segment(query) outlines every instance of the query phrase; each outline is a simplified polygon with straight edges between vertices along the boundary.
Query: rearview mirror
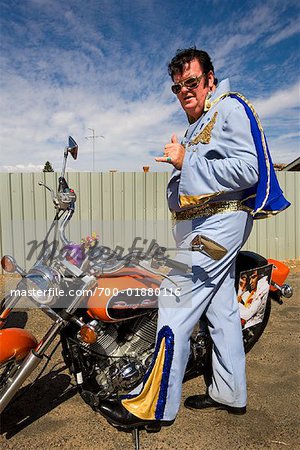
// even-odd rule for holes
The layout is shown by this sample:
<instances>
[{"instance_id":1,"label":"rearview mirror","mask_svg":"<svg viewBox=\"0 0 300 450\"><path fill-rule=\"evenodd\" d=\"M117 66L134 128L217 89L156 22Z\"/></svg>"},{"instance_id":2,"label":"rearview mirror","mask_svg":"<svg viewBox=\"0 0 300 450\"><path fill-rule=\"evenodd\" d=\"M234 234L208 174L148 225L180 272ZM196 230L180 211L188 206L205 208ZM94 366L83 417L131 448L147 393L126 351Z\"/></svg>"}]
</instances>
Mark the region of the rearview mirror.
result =
<instances>
[{"instance_id":1,"label":"rearview mirror","mask_svg":"<svg viewBox=\"0 0 300 450\"><path fill-rule=\"evenodd\" d=\"M69 136L68 148L67 149L68 151L72 156L75 161L77 159L78 151L78 146L76 142L72 137L73 136Z\"/></svg>"}]
</instances>

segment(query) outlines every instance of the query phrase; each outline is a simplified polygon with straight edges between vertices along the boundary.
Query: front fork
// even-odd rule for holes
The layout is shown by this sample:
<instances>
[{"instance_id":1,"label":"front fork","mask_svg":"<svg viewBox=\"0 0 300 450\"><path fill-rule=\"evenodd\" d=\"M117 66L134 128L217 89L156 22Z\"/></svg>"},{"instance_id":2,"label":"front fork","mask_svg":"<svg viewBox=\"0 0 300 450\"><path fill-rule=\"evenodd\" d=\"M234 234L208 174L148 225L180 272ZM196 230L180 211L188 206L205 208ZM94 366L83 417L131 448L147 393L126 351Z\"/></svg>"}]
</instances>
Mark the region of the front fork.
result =
<instances>
[{"instance_id":1,"label":"front fork","mask_svg":"<svg viewBox=\"0 0 300 450\"><path fill-rule=\"evenodd\" d=\"M0 393L0 414L4 410L18 390L33 371L40 363L46 350L51 344L62 328L66 325L67 321L72 321L72 316L76 310L81 300L81 295L78 295L64 312L65 319L56 314L52 309L46 306L43 306L44 312L55 321L46 334L39 343L35 349L30 351L30 352L24 360L20 367L12 378L8 380L5 386ZM4 310L0 317L4 321L5 321L9 313L19 299L17 298L10 298L5 305ZM94 276L86 276L82 278L84 282L83 290L87 290L94 289L96 282ZM80 327L85 324L75 318L74 322Z\"/></svg>"},{"instance_id":2,"label":"front fork","mask_svg":"<svg viewBox=\"0 0 300 450\"><path fill-rule=\"evenodd\" d=\"M59 333L64 324L64 319L58 319L51 327L35 349L30 351L30 352L24 360L14 376L8 380L5 386L2 390L0 394L0 413L4 412L3 411L17 392L25 381L39 364L41 361L45 352Z\"/></svg>"}]
</instances>

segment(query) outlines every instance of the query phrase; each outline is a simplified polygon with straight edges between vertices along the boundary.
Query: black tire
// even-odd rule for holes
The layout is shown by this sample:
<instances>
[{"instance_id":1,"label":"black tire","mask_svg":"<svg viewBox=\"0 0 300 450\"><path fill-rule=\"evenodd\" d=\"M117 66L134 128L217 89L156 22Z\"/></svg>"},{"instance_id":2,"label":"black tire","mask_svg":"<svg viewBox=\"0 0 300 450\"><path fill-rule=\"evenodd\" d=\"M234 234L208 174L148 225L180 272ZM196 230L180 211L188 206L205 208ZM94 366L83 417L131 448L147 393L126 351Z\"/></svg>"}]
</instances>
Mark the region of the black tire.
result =
<instances>
[{"instance_id":1,"label":"black tire","mask_svg":"<svg viewBox=\"0 0 300 450\"><path fill-rule=\"evenodd\" d=\"M258 324L252 326L243 330L243 338L245 353L249 352L262 335L267 324L270 316L271 308L271 299L269 294L266 304L263 320ZM241 251L237 257L236 270L236 276L235 285L237 290L240 272L254 268L264 266L268 264L268 262L265 258L260 255L253 252L245 251Z\"/></svg>"}]
</instances>

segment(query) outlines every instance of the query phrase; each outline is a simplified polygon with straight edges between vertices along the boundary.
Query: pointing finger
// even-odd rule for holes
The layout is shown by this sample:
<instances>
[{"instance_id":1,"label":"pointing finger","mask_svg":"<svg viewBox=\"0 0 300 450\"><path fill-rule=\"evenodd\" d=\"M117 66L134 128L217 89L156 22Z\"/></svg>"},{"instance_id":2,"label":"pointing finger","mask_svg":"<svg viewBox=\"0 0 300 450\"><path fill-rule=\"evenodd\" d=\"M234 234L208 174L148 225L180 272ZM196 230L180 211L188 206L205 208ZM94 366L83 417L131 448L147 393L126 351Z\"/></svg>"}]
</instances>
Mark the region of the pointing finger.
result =
<instances>
[{"instance_id":1,"label":"pointing finger","mask_svg":"<svg viewBox=\"0 0 300 450\"><path fill-rule=\"evenodd\" d=\"M172 161L171 157L167 156L169 157L162 156L164 157L155 157L155 159L157 162L172 163Z\"/></svg>"}]
</instances>

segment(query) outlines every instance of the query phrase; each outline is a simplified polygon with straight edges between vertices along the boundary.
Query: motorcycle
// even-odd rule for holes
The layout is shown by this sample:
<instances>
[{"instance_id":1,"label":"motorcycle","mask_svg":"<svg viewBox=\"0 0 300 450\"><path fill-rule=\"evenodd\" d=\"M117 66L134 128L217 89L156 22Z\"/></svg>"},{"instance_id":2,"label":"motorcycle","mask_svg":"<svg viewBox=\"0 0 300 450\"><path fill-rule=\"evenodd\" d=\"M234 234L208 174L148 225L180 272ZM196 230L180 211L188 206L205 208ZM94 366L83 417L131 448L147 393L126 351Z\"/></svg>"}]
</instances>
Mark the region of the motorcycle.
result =
<instances>
[{"instance_id":1,"label":"motorcycle","mask_svg":"<svg viewBox=\"0 0 300 450\"><path fill-rule=\"evenodd\" d=\"M163 278L168 278L174 285L174 295L180 295L180 289L168 274L166 268L187 272L191 270L187 265L172 259L166 254L167 249L160 246L154 241L147 251L133 250L124 256L106 247L99 245L96 238L88 250L83 245L70 242L66 235L66 229L75 211L76 195L65 179L66 162L69 154L76 160L79 147L70 135L68 144L64 150L63 165L56 193L43 183L38 183L50 191L55 210L55 216L45 238L43 251L27 274L10 255L3 256L1 263L4 272L21 274L21 279L13 293L7 294L1 304L0 319L0 412L4 411L24 383L46 356L46 352L59 335L64 362L75 379L78 391L84 401L96 411L102 400L114 398L126 394L140 384L151 362L156 337L157 303ZM292 288L284 283L290 270L281 261L270 260L250 251L240 251L236 264L236 288L242 307L247 311L247 301L252 308L255 302L247 290L241 286L241 278L261 272L267 280L268 287L251 317L242 318L244 348L247 353L260 338L268 322L271 309L271 298L282 304L282 297L292 297ZM5 327L8 317L25 293L29 300L54 321L39 343L30 330ZM203 374L208 384L211 374L211 342L204 316L191 337L189 358L184 381ZM191 243L190 251L199 251L214 259L220 259L227 250L205 236L198 235ZM134 428L135 448L139 449L138 430ZM52 245L47 245L50 234L54 235Z\"/></svg>"}]
</instances>

